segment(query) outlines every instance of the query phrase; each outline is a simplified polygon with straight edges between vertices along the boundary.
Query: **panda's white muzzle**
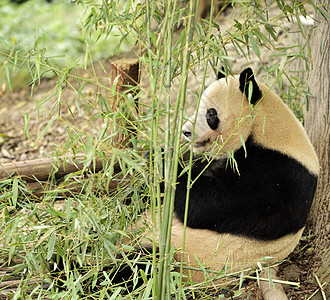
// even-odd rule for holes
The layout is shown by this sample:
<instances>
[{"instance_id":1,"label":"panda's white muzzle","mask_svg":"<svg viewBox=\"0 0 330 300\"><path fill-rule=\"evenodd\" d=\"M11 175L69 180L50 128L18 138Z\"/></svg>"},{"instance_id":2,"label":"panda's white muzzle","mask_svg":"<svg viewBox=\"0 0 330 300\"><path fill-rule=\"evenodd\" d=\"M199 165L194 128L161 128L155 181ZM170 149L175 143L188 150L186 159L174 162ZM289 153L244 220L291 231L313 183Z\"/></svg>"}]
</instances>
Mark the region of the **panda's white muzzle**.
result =
<instances>
[{"instance_id":1,"label":"panda's white muzzle","mask_svg":"<svg viewBox=\"0 0 330 300\"><path fill-rule=\"evenodd\" d=\"M189 120L183 125L182 130L183 139L189 142L191 142L192 135L193 129L193 124L191 120ZM195 130L195 133L194 148L200 148L204 147L211 142L210 138L209 137L204 139L200 141L198 140L200 140L198 137Z\"/></svg>"}]
</instances>

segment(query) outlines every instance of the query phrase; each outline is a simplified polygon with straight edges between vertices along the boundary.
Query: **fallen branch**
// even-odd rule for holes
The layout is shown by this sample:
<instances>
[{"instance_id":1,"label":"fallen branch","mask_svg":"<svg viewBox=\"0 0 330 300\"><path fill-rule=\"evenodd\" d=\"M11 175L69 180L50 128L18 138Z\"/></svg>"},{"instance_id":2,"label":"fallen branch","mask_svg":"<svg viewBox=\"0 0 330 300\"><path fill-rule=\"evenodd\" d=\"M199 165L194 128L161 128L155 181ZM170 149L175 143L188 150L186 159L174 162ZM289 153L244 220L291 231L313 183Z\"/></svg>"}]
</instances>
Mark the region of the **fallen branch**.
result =
<instances>
[{"instance_id":1,"label":"fallen branch","mask_svg":"<svg viewBox=\"0 0 330 300\"><path fill-rule=\"evenodd\" d=\"M80 178L79 181L74 180L70 180L63 185L54 185L47 181L42 181L30 182L26 184L28 188L33 194L36 198L40 198L48 193L57 193L65 196L69 196L73 194L78 194L84 191L86 181L91 179L89 178ZM117 180L112 179L109 183L105 188L105 190L114 190L121 182Z\"/></svg>"},{"instance_id":2,"label":"fallen branch","mask_svg":"<svg viewBox=\"0 0 330 300\"><path fill-rule=\"evenodd\" d=\"M324 282L319 288L318 287L308 299L307 297L307 300L311 300L318 292L326 286L326 282Z\"/></svg>"},{"instance_id":3,"label":"fallen branch","mask_svg":"<svg viewBox=\"0 0 330 300\"><path fill-rule=\"evenodd\" d=\"M316 280L319 287L319 289L321 293L323 300L326 300L327 299L326 296L324 289L323 290L323 285L320 283L319 279L316 274L313 274ZM326 286L326 283L325 284Z\"/></svg>"},{"instance_id":4,"label":"fallen branch","mask_svg":"<svg viewBox=\"0 0 330 300\"><path fill-rule=\"evenodd\" d=\"M84 161L86 157L82 156L72 157L64 156L57 158L46 158L31 160L2 164L0 164L0 180L8 177L9 176L17 176L29 183L39 181L45 181L49 179L52 174L57 179L61 178L67 174L82 170L86 166ZM96 172L102 170L103 166L103 158L97 158L92 161L88 168ZM115 172L120 170L119 164L114 164Z\"/></svg>"}]
</instances>

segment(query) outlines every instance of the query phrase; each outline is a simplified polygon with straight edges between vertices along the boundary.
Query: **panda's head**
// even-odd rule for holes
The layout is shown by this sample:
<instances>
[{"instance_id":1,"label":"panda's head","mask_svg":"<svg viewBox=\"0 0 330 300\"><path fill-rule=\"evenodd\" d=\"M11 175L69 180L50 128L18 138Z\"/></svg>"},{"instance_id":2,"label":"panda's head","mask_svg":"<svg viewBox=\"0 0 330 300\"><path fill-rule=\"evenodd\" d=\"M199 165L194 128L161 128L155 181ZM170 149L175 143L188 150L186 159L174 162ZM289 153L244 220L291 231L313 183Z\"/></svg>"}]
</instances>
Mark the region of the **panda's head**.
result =
<instances>
[{"instance_id":1,"label":"panda's head","mask_svg":"<svg viewBox=\"0 0 330 300\"><path fill-rule=\"evenodd\" d=\"M218 156L230 149L237 150L242 144L241 140L246 140L250 133L250 129L252 121L251 107L261 98L262 94L256 82L251 68L247 68L238 76L232 76L224 77L219 71L218 80L209 86L203 93L198 111L190 117L188 121L183 125L182 132L184 139L191 141L193 137L194 130L194 153L202 153L210 149Z\"/></svg>"}]
</instances>

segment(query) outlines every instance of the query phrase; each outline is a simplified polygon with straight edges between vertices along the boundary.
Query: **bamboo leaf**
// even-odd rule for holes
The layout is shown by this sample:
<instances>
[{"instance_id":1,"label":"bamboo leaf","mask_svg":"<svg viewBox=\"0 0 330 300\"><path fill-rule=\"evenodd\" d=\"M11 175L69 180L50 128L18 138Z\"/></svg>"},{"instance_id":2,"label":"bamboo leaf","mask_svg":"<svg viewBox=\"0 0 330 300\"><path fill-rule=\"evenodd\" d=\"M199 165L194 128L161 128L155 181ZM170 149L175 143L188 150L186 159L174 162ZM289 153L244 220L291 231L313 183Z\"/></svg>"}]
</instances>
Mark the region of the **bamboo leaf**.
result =
<instances>
[{"instance_id":1,"label":"bamboo leaf","mask_svg":"<svg viewBox=\"0 0 330 300\"><path fill-rule=\"evenodd\" d=\"M295 15L298 26L302 35L305 37L306 33L305 32L304 26L301 21L299 14L297 14Z\"/></svg>"},{"instance_id":2,"label":"bamboo leaf","mask_svg":"<svg viewBox=\"0 0 330 300\"><path fill-rule=\"evenodd\" d=\"M248 90L248 100L250 104L251 102L251 100L253 92L253 85L252 81L249 81Z\"/></svg>"},{"instance_id":3,"label":"bamboo leaf","mask_svg":"<svg viewBox=\"0 0 330 300\"><path fill-rule=\"evenodd\" d=\"M53 234L56 229L55 227L50 227L38 240L38 241L34 247L36 249L45 241L48 239L51 234ZM48 257L48 254L47 255Z\"/></svg>"},{"instance_id":4,"label":"bamboo leaf","mask_svg":"<svg viewBox=\"0 0 330 300\"><path fill-rule=\"evenodd\" d=\"M48 249L46 259L49 260L52 256L53 255L56 241L56 234L53 232L52 232L49 238L48 245Z\"/></svg>"},{"instance_id":5,"label":"bamboo leaf","mask_svg":"<svg viewBox=\"0 0 330 300\"><path fill-rule=\"evenodd\" d=\"M307 18L307 13L304 6L302 2L301 3L300 2L298 6L300 13L305 17L303 18Z\"/></svg>"},{"instance_id":6,"label":"bamboo leaf","mask_svg":"<svg viewBox=\"0 0 330 300\"><path fill-rule=\"evenodd\" d=\"M40 56L38 53L35 59L36 75L38 77L34 79L34 82L37 78L39 80L39 84L40 82L40 66L41 62L40 60Z\"/></svg>"},{"instance_id":7,"label":"bamboo leaf","mask_svg":"<svg viewBox=\"0 0 330 300\"><path fill-rule=\"evenodd\" d=\"M273 26L269 24L265 24L265 28L267 31L272 37L275 41L277 41L277 37L275 33L276 33L274 28Z\"/></svg>"},{"instance_id":8,"label":"bamboo leaf","mask_svg":"<svg viewBox=\"0 0 330 300\"><path fill-rule=\"evenodd\" d=\"M41 41L41 37L38 37L34 44L34 50L37 51L39 47Z\"/></svg>"},{"instance_id":9,"label":"bamboo leaf","mask_svg":"<svg viewBox=\"0 0 330 300\"><path fill-rule=\"evenodd\" d=\"M17 204L18 192L18 180L16 177L13 179L12 194L12 204L15 208Z\"/></svg>"},{"instance_id":10,"label":"bamboo leaf","mask_svg":"<svg viewBox=\"0 0 330 300\"><path fill-rule=\"evenodd\" d=\"M239 134L242 145L245 152L245 159L247 156L247 152L245 142L241 134Z\"/></svg>"},{"instance_id":11,"label":"bamboo leaf","mask_svg":"<svg viewBox=\"0 0 330 300\"><path fill-rule=\"evenodd\" d=\"M18 57L18 51L15 51L14 59L13 68L13 73L15 73L17 67Z\"/></svg>"},{"instance_id":12,"label":"bamboo leaf","mask_svg":"<svg viewBox=\"0 0 330 300\"><path fill-rule=\"evenodd\" d=\"M23 135L27 134L25 135L27 136L29 141L31 141L30 133L28 127L31 116L27 116L27 114L24 114L24 124Z\"/></svg>"},{"instance_id":13,"label":"bamboo leaf","mask_svg":"<svg viewBox=\"0 0 330 300\"><path fill-rule=\"evenodd\" d=\"M39 143L38 142L45 134L52 125L53 123L57 118L56 116L53 116L51 119L42 130L40 134L38 136L35 142L35 143Z\"/></svg>"},{"instance_id":14,"label":"bamboo leaf","mask_svg":"<svg viewBox=\"0 0 330 300\"><path fill-rule=\"evenodd\" d=\"M294 11L292 7L288 5L283 6L285 7L286 12L290 12L288 13L293 14Z\"/></svg>"},{"instance_id":15,"label":"bamboo leaf","mask_svg":"<svg viewBox=\"0 0 330 300\"><path fill-rule=\"evenodd\" d=\"M266 113L264 114L263 127L263 136L265 132L266 120Z\"/></svg>"},{"instance_id":16,"label":"bamboo leaf","mask_svg":"<svg viewBox=\"0 0 330 300\"><path fill-rule=\"evenodd\" d=\"M13 300L16 300L21 298L21 296L22 288L21 283L18 288L16 290L14 295Z\"/></svg>"},{"instance_id":17,"label":"bamboo leaf","mask_svg":"<svg viewBox=\"0 0 330 300\"><path fill-rule=\"evenodd\" d=\"M5 70L5 74L7 79L8 85L10 89L11 93L12 91L12 89L10 75L10 71L8 67L8 64L5 64L4 66Z\"/></svg>"},{"instance_id":18,"label":"bamboo leaf","mask_svg":"<svg viewBox=\"0 0 330 300\"><path fill-rule=\"evenodd\" d=\"M275 72L273 71L277 70L280 65L281 64L277 63L271 67L268 71L270 73Z\"/></svg>"},{"instance_id":19,"label":"bamboo leaf","mask_svg":"<svg viewBox=\"0 0 330 300\"><path fill-rule=\"evenodd\" d=\"M243 270L240 274L239 289L240 291L241 289L243 284L244 278L245 280L244 276L244 274Z\"/></svg>"},{"instance_id":20,"label":"bamboo leaf","mask_svg":"<svg viewBox=\"0 0 330 300\"><path fill-rule=\"evenodd\" d=\"M249 30L248 34L251 44L253 50L260 60L260 53L258 45L256 40L252 33Z\"/></svg>"},{"instance_id":21,"label":"bamboo leaf","mask_svg":"<svg viewBox=\"0 0 330 300\"><path fill-rule=\"evenodd\" d=\"M278 69L277 72L277 78L279 85L280 89L282 89L282 73L280 69Z\"/></svg>"}]
</instances>

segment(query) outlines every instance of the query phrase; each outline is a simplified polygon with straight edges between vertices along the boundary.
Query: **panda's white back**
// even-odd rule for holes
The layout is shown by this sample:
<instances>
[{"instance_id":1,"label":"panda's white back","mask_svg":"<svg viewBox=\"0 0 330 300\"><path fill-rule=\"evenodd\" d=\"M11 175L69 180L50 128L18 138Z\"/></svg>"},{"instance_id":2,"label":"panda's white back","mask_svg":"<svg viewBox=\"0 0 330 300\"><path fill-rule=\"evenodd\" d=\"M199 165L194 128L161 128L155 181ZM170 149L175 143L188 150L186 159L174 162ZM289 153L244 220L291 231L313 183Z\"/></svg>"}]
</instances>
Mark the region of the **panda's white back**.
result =
<instances>
[{"instance_id":1,"label":"panda's white back","mask_svg":"<svg viewBox=\"0 0 330 300\"><path fill-rule=\"evenodd\" d=\"M258 82L258 84L264 96L256 106L258 113L252 127L252 133L256 142L264 147L279 151L289 156L294 158L302 164L307 167L308 170L314 174L319 174L319 163L314 149L302 125L296 118L293 113L281 99L265 85Z\"/></svg>"}]
</instances>

